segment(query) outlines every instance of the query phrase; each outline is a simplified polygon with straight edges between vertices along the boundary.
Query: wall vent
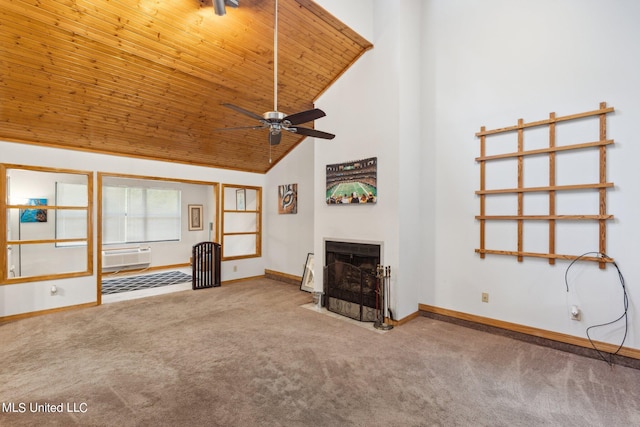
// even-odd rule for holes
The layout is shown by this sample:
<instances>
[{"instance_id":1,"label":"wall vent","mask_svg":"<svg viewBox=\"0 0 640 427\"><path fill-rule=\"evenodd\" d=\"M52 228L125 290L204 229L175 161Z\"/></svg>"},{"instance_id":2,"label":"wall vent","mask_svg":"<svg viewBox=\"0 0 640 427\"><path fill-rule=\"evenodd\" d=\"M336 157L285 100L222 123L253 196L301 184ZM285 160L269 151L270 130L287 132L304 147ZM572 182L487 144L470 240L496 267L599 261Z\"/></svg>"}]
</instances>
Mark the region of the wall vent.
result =
<instances>
[{"instance_id":1,"label":"wall vent","mask_svg":"<svg viewBox=\"0 0 640 427\"><path fill-rule=\"evenodd\" d=\"M105 270L122 269L142 267L151 263L151 248L145 248L133 247L135 248L118 249L106 250L102 251L102 269Z\"/></svg>"}]
</instances>

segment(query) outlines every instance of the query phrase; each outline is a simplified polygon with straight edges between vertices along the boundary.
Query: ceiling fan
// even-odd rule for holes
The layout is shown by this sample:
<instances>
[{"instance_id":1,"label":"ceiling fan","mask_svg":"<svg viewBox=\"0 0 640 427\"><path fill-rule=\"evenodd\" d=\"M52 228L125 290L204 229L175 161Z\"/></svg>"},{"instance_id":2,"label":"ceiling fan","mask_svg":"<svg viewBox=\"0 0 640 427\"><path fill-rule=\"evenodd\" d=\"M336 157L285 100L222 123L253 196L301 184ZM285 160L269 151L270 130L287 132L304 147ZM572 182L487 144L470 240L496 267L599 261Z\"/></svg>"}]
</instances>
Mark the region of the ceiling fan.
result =
<instances>
[{"instance_id":1,"label":"ceiling fan","mask_svg":"<svg viewBox=\"0 0 640 427\"><path fill-rule=\"evenodd\" d=\"M278 83L277 76L278 72L278 0L275 0L274 50L274 111L265 112L262 116L232 104L226 103L220 104L256 120L261 124L252 126L221 128L216 130L269 129L269 146L278 145L282 137L282 131L285 131L311 137L326 139L332 139L336 136L333 134L309 128L298 126L300 124L306 123L320 118L326 116L325 112L319 109L312 109L288 115L277 110Z\"/></svg>"}]
</instances>

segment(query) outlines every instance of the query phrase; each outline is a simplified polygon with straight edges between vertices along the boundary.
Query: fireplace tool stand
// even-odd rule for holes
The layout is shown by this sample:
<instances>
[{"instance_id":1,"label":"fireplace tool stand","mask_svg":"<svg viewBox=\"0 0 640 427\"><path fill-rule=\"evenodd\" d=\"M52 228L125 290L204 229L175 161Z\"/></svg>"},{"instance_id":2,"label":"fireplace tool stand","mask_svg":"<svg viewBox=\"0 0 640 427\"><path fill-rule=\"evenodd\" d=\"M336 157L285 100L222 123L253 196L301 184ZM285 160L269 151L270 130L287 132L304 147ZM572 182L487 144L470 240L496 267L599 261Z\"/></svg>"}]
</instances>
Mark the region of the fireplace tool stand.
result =
<instances>
[{"instance_id":1,"label":"fireplace tool stand","mask_svg":"<svg viewBox=\"0 0 640 427\"><path fill-rule=\"evenodd\" d=\"M388 330L393 329L393 325L387 324L386 325L385 320L388 308L388 295L390 288L391 266L386 266L378 265L376 271L376 320L374 323L374 328L382 330Z\"/></svg>"}]
</instances>

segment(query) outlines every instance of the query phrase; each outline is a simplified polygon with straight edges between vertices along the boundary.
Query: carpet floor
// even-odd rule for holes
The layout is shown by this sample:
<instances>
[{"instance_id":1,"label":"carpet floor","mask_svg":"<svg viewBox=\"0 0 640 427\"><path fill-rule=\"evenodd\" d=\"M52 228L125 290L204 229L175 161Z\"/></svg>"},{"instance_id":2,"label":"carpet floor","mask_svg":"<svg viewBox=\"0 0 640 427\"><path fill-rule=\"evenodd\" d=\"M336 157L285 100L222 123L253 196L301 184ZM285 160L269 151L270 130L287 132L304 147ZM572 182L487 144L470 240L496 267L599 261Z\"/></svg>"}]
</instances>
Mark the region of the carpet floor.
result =
<instances>
[{"instance_id":1,"label":"carpet floor","mask_svg":"<svg viewBox=\"0 0 640 427\"><path fill-rule=\"evenodd\" d=\"M295 286L263 278L207 289L179 292L19 320L0 325L0 426L60 425L107 426L575 426L640 426L640 370L607 364L600 361L420 316L383 334L304 307L312 297Z\"/></svg>"},{"instance_id":2,"label":"carpet floor","mask_svg":"<svg viewBox=\"0 0 640 427\"><path fill-rule=\"evenodd\" d=\"M166 272L144 275L119 277L114 279L107 279L102 281L102 294L106 295L145 289L155 288L188 282L192 281L192 276L188 274L178 271L170 271Z\"/></svg>"}]
</instances>

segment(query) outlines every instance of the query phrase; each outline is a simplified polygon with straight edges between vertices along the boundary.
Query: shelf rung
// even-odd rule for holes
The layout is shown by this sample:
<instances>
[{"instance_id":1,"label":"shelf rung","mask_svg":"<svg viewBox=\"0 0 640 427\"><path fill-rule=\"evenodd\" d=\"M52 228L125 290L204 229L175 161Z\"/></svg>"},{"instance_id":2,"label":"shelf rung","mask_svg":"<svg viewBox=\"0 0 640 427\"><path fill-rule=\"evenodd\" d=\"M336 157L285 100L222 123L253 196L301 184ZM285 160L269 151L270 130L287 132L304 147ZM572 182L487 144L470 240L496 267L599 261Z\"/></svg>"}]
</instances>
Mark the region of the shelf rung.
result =
<instances>
[{"instance_id":1,"label":"shelf rung","mask_svg":"<svg viewBox=\"0 0 640 427\"><path fill-rule=\"evenodd\" d=\"M559 122L594 116L614 112L614 107L606 107L598 110L564 116L556 117L552 119L546 119L534 122L524 123L521 125L517 125L501 128L490 130L483 130L476 133L477 137L507 132L515 131L526 128L546 125Z\"/></svg>"},{"instance_id":2,"label":"shelf rung","mask_svg":"<svg viewBox=\"0 0 640 427\"><path fill-rule=\"evenodd\" d=\"M486 156L480 156L475 159L477 162L510 158L522 156L545 154L572 150L589 148L606 146L614 143L614 140L601 140L603 141L598 141L576 144L561 146L557 146L532 150L526 150L501 154Z\"/></svg>"},{"instance_id":3,"label":"shelf rung","mask_svg":"<svg viewBox=\"0 0 640 427\"><path fill-rule=\"evenodd\" d=\"M578 255L549 254L541 253L524 252L514 251L494 250L484 249L475 249L475 252L481 254L490 254L501 255L518 256L535 257L539 258L573 260L580 258L581 260L598 262L613 263L614 259L613 258L595 257L582 257Z\"/></svg>"},{"instance_id":4,"label":"shelf rung","mask_svg":"<svg viewBox=\"0 0 640 427\"><path fill-rule=\"evenodd\" d=\"M615 184L608 182L606 183L582 184L561 185L540 187L516 188L487 190L479 190L474 193L478 195L500 194L519 193L534 192L557 191L565 191L589 189L594 189L611 188Z\"/></svg>"},{"instance_id":5,"label":"shelf rung","mask_svg":"<svg viewBox=\"0 0 640 427\"><path fill-rule=\"evenodd\" d=\"M83 237L85 238L77 238L55 239L44 239L22 240L12 240L6 241L7 245L20 245L41 244L64 243L83 242L87 242L89 238Z\"/></svg>"},{"instance_id":6,"label":"shelf rung","mask_svg":"<svg viewBox=\"0 0 640 427\"><path fill-rule=\"evenodd\" d=\"M609 220L615 217L612 215L477 215L474 219L483 220Z\"/></svg>"}]
</instances>

